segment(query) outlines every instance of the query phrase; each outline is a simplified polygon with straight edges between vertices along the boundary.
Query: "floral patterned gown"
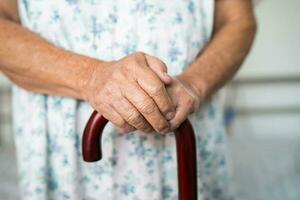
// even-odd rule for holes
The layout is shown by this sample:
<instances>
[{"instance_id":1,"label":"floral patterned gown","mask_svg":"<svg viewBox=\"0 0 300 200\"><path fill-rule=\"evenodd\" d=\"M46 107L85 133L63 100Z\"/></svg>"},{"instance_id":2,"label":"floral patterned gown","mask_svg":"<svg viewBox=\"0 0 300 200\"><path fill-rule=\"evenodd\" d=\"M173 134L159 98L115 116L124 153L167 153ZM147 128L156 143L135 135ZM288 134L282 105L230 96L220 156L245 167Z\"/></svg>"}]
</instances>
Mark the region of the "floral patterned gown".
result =
<instances>
[{"instance_id":1,"label":"floral patterned gown","mask_svg":"<svg viewBox=\"0 0 300 200\"><path fill-rule=\"evenodd\" d=\"M88 103L68 98L36 94L26 91L15 86L13 92L14 124L19 170L21 195L23 199L34 200L56 199L87 200L177 200L178 196L176 150L174 137L172 133L165 136L138 132L127 134L120 134L110 122L104 131L103 141L104 159L95 163L83 163L81 152L81 143L83 128L93 110ZM141 51L156 56L165 62L171 75L178 75L194 60L201 49L209 40L212 30L214 7L214 0L31 0L19 0L19 9L22 25L56 45L62 48L81 54L104 60L118 59L136 51ZM200 111L189 116L196 132L197 145L198 183L198 194L200 200L221 200L232 199L230 192L227 170L225 138L221 111L216 96L212 101L203 106Z\"/></svg>"}]
</instances>

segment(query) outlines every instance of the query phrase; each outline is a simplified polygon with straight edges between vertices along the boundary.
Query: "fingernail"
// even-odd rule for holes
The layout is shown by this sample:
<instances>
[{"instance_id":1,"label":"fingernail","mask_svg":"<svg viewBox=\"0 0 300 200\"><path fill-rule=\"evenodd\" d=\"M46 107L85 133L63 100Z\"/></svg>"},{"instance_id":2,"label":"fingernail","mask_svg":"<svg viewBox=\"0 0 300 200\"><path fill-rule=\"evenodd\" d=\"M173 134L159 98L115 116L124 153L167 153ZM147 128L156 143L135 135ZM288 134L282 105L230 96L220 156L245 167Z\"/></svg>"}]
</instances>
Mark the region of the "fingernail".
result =
<instances>
[{"instance_id":1,"label":"fingernail","mask_svg":"<svg viewBox=\"0 0 300 200\"><path fill-rule=\"evenodd\" d=\"M167 120L170 120L174 118L175 114L174 112L169 112L169 114L168 112L166 116Z\"/></svg>"}]
</instances>

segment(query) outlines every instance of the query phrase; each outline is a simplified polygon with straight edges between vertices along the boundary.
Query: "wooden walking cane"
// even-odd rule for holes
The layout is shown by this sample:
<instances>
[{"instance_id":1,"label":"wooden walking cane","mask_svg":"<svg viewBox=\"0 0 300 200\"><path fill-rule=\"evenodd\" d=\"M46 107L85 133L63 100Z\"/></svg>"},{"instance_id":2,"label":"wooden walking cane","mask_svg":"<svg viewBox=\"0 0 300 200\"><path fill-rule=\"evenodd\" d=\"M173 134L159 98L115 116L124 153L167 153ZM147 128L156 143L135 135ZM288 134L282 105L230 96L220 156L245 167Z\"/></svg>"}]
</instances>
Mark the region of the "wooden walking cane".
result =
<instances>
[{"instance_id":1,"label":"wooden walking cane","mask_svg":"<svg viewBox=\"0 0 300 200\"><path fill-rule=\"evenodd\" d=\"M178 173L179 189L179 200L197 200L197 177L196 154L196 148L195 135L191 123L187 120L181 124L179 128L175 130L175 134L177 150ZM82 146L83 158L86 162L94 162L100 160L102 157L101 142L102 132L108 120L95 111L94 111L89 120L84 130Z\"/></svg>"}]
</instances>

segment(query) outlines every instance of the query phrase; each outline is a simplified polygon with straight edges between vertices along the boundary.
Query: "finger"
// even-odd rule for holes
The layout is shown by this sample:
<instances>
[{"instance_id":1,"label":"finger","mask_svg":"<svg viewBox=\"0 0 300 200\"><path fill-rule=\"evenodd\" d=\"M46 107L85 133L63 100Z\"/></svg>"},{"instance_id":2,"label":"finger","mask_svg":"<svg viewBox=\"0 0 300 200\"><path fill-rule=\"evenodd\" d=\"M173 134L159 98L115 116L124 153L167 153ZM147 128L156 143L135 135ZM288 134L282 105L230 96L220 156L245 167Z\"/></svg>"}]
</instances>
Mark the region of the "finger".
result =
<instances>
[{"instance_id":1,"label":"finger","mask_svg":"<svg viewBox=\"0 0 300 200\"><path fill-rule=\"evenodd\" d=\"M122 117L125 121L133 127L144 132L150 132L152 131L152 127L151 126L145 119L142 115L126 98L122 96L120 96L118 100L113 102L113 107Z\"/></svg>"},{"instance_id":2,"label":"finger","mask_svg":"<svg viewBox=\"0 0 300 200\"><path fill-rule=\"evenodd\" d=\"M177 128L181 125L183 121L187 119L188 116L191 111L190 107L185 105L179 105L176 110L176 112L175 116L170 122L171 130L173 130Z\"/></svg>"},{"instance_id":3,"label":"finger","mask_svg":"<svg viewBox=\"0 0 300 200\"><path fill-rule=\"evenodd\" d=\"M160 111L158 107L152 98L136 83L133 83L126 87L127 89L124 95L126 96L126 97L136 108L150 124L153 128L155 131L164 133L169 131L169 124L165 118Z\"/></svg>"},{"instance_id":4,"label":"finger","mask_svg":"<svg viewBox=\"0 0 300 200\"><path fill-rule=\"evenodd\" d=\"M175 113L175 108L172 101L168 94L164 84L161 81L157 75L150 69L146 66L140 64L141 66L139 71L138 69L136 73L137 75L137 82L142 89L152 98L157 106L158 106L159 110L167 120L171 120L174 117Z\"/></svg>"},{"instance_id":5,"label":"finger","mask_svg":"<svg viewBox=\"0 0 300 200\"><path fill-rule=\"evenodd\" d=\"M164 84L168 85L171 84L172 80L172 78L167 72L167 67L165 63L156 57L149 55L145 55L148 65L164 83Z\"/></svg>"},{"instance_id":6,"label":"finger","mask_svg":"<svg viewBox=\"0 0 300 200\"><path fill-rule=\"evenodd\" d=\"M125 133L130 133L136 130L134 127L131 129L124 128L118 127L117 128L118 132L120 133L127 134Z\"/></svg>"},{"instance_id":7,"label":"finger","mask_svg":"<svg viewBox=\"0 0 300 200\"><path fill-rule=\"evenodd\" d=\"M101 108L103 114L102 115L111 122L119 129L123 131L122 132L126 133L131 132L136 130L136 129L125 121L122 117L112 106L108 105L103 105L102 103L102 110Z\"/></svg>"}]
</instances>

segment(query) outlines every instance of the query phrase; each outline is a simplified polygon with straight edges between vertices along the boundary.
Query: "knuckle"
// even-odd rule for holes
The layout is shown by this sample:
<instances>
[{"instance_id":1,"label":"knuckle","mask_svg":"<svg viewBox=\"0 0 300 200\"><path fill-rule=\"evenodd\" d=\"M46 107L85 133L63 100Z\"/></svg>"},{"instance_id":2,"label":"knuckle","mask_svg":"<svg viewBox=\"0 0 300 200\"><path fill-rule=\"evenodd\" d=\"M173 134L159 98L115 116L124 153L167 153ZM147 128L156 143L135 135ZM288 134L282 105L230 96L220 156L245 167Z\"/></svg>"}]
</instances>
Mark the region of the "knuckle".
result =
<instances>
[{"instance_id":1,"label":"knuckle","mask_svg":"<svg viewBox=\"0 0 300 200\"><path fill-rule=\"evenodd\" d=\"M156 112L156 108L154 103L151 101L153 100L147 99L140 105L140 108L141 112L147 115L148 115L152 114Z\"/></svg>"},{"instance_id":2,"label":"knuckle","mask_svg":"<svg viewBox=\"0 0 300 200\"><path fill-rule=\"evenodd\" d=\"M127 120L129 120L127 121L137 126L141 126L139 125L143 124L143 118L140 114L134 113L133 113L129 115Z\"/></svg>"},{"instance_id":3,"label":"knuckle","mask_svg":"<svg viewBox=\"0 0 300 200\"><path fill-rule=\"evenodd\" d=\"M156 131L160 132L164 132L168 127L166 123L158 123L155 127Z\"/></svg>"},{"instance_id":4,"label":"knuckle","mask_svg":"<svg viewBox=\"0 0 300 200\"><path fill-rule=\"evenodd\" d=\"M132 73L136 71L139 67L140 66L138 60L134 58L132 59L131 59L123 65L122 70L122 74L126 76L127 77L128 75L132 75Z\"/></svg>"},{"instance_id":5,"label":"knuckle","mask_svg":"<svg viewBox=\"0 0 300 200\"><path fill-rule=\"evenodd\" d=\"M167 70L167 66L163 61L159 60L158 65L163 71L166 71Z\"/></svg>"},{"instance_id":6,"label":"knuckle","mask_svg":"<svg viewBox=\"0 0 300 200\"><path fill-rule=\"evenodd\" d=\"M103 112L106 111L106 107L103 105L105 105L105 101L100 95L98 99L97 97L97 100L93 103L96 108Z\"/></svg>"},{"instance_id":7,"label":"knuckle","mask_svg":"<svg viewBox=\"0 0 300 200\"><path fill-rule=\"evenodd\" d=\"M133 55L139 57L144 57L145 55L145 53L140 51L135 52Z\"/></svg>"},{"instance_id":8,"label":"knuckle","mask_svg":"<svg viewBox=\"0 0 300 200\"><path fill-rule=\"evenodd\" d=\"M177 123L174 124L173 130L177 129L180 125L181 124L177 122Z\"/></svg>"},{"instance_id":9,"label":"knuckle","mask_svg":"<svg viewBox=\"0 0 300 200\"><path fill-rule=\"evenodd\" d=\"M125 75L132 70L133 65L134 61L131 61L124 63L121 68L119 75L118 73L119 76L123 76L125 73Z\"/></svg>"},{"instance_id":10,"label":"knuckle","mask_svg":"<svg viewBox=\"0 0 300 200\"><path fill-rule=\"evenodd\" d=\"M147 127L144 131L145 133L149 133L153 132L153 130L150 126L148 129Z\"/></svg>"},{"instance_id":11,"label":"knuckle","mask_svg":"<svg viewBox=\"0 0 300 200\"><path fill-rule=\"evenodd\" d=\"M118 82L119 86L123 84L128 82L128 79L134 75L136 70L136 65L130 64L132 63L128 63L124 65L123 65L122 69L121 67L119 78L117 84Z\"/></svg>"},{"instance_id":12,"label":"knuckle","mask_svg":"<svg viewBox=\"0 0 300 200\"><path fill-rule=\"evenodd\" d=\"M115 121L115 125L119 126L117 127L125 128L127 123L126 122L125 120L121 119L117 120L116 118Z\"/></svg>"},{"instance_id":13,"label":"knuckle","mask_svg":"<svg viewBox=\"0 0 300 200\"><path fill-rule=\"evenodd\" d=\"M119 76L123 76L122 75L121 71L124 70L124 67L121 67L121 70L117 70L112 74L110 78L114 80L117 80L121 77ZM110 81L107 82L107 83L108 84Z\"/></svg>"},{"instance_id":14,"label":"knuckle","mask_svg":"<svg viewBox=\"0 0 300 200\"><path fill-rule=\"evenodd\" d=\"M130 62L132 65L139 66L141 62L145 62L146 61L145 54L146 53L141 52L138 52L134 53L130 59Z\"/></svg>"},{"instance_id":15,"label":"knuckle","mask_svg":"<svg viewBox=\"0 0 300 200\"><path fill-rule=\"evenodd\" d=\"M108 102L107 101L108 96L110 99L113 95L112 90L107 87L105 88L104 89L101 94L100 99L102 101Z\"/></svg>"},{"instance_id":16,"label":"knuckle","mask_svg":"<svg viewBox=\"0 0 300 200\"><path fill-rule=\"evenodd\" d=\"M127 124L126 126L122 127L118 127L119 130L123 133L127 133L131 132L135 130L134 128Z\"/></svg>"},{"instance_id":17,"label":"knuckle","mask_svg":"<svg viewBox=\"0 0 300 200\"><path fill-rule=\"evenodd\" d=\"M126 81L126 69L122 68L119 70L118 70L114 73L113 74L110 78L111 79L107 82L106 86L107 84L107 89L111 91L115 91L112 89L116 89L119 86L124 82L125 79Z\"/></svg>"},{"instance_id":18,"label":"knuckle","mask_svg":"<svg viewBox=\"0 0 300 200\"><path fill-rule=\"evenodd\" d=\"M159 107L160 111L164 114L166 114L170 112L174 112L175 110L175 108L172 102L170 101L162 101L162 105Z\"/></svg>"},{"instance_id":19,"label":"knuckle","mask_svg":"<svg viewBox=\"0 0 300 200\"><path fill-rule=\"evenodd\" d=\"M118 127L118 131L121 133L123 133L123 134L128 132L128 130L122 127Z\"/></svg>"},{"instance_id":20,"label":"knuckle","mask_svg":"<svg viewBox=\"0 0 300 200\"><path fill-rule=\"evenodd\" d=\"M189 106L193 106L195 102L195 99L193 97L189 97L186 101L186 104Z\"/></svg>"},{"instance_id":21,"label":"knuckle","mask_svg":"<svg viewBox=\"0 0 300 200\"><path fill-rule=\"evenodd\" d=\"M151 97L155 97L160 96L165 89L164 85L163 84L159 82L160 83L155 84L151 89L150 87L150 93Z\"/></svg>"}]
</instances>

